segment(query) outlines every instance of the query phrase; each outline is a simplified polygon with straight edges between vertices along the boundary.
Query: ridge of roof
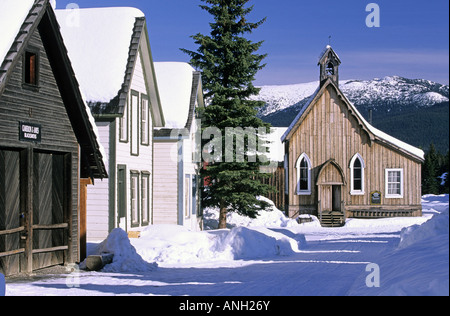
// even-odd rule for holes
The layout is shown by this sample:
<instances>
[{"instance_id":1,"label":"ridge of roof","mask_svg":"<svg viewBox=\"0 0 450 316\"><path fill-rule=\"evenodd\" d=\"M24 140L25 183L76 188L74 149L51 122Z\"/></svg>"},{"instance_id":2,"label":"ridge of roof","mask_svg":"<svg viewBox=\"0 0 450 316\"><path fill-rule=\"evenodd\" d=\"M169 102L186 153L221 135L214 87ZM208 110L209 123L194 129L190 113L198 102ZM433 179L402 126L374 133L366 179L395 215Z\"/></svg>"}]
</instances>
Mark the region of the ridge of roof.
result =
<instances>
[{"instance_id":1,"label":"ridge of roof","mask_svg":"<svg viewBox=\"0 0 450 316\"><path fill-rule=\"evenodd\" d=\"M372 135L371 140L376 140L382 143L392 146L413 156L420 161L424 161L425 157L425 153L420 149L408 144L389 135L374 127L364 119L364 118L354 105L329 78L322 86L317 89L315 93L311 96L309 100L300 111L287 130L284 134L281 139L283 143L290 139L293 132L298 128L301 123L300 121L310 107L314 104L314 100L330 85L337 91L338 95L349 107L353 114L357 119L362 127L368 132L369 136Z\"/></svg>"}]
</instances>

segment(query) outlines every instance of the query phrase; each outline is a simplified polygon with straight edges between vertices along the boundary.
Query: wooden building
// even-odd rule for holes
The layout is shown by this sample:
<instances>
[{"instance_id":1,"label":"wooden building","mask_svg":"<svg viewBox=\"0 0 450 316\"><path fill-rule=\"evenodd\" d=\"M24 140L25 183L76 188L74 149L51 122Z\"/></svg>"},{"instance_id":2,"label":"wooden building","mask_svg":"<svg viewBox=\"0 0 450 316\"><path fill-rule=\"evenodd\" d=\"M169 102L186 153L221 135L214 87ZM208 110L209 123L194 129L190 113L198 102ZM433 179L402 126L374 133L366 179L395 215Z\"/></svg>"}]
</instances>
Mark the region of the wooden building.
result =
<instances>
[{"instance_id":1,"label":"wooden building","mask_svg":"<svg viewBox=\"0 0 450 316\"><path fill-rule=\"evenodd\" d=\"M155 128L154 133L154 208L153 224L168 224L185 226L191 230L196 231L203 229L199 195L200 183L199 171L200 163L199 146L201 142L200 135L200 127L197 120L196 108L204 106L201 78L201 74L197 72L187 63L167 62L155 63L159 90L166 124L164 128Z\"/></svg>"},{"instance_id":2,"label":"wooden building","mask_svg":"<svg viewBox=\"0 0 450 316\"><path fill-rule=\"evenodd\" d=\"M420 216L422 212L421 199L421 166L424 161L423 151L398 140L384 133L370 125L346 97L339 88L339 67L341 62L338 56L331 47L327 46L319 59L320 73L320 85L309 101L302 109L282 138L286 148L287 200L289 216L294 217L300 214L310 214L317 215L324 226L340 226L345 224L345 218L355 217L360 218L374 218L398 216Z\"/></svg>"},{"instance_id":3,"label":"wooden building","mask_svg":"<svg viewBox=\"0 0 450 316\"><path fill-rule=\"evenodd\" d=\"M78 262L80 257L79 212L79 192L80 178L90 179L107 177L101 151L88 109L80 92L59 28L55 14L48 0L23 0L17 1L3 1L0 5L0 25L2 32L0 43L0 272L8 276L32 271L50 266Z\"/></svg>"},{"instance_id":4,"label":"wooden building","mask_svg":"<svg viewBox=\"0 0 450 316\"><path fill-rule=\"evenodd\" d=\"M87 240L104 240L114 228L122 228L130 234L135 233L152 224L153 212L153 127L164 127L164 119L160 103L150 46L145 15L139 9L122 7L120 8L100 8L72 10L57 10L57 14L63 36L67 44L69 53L82 91L88 102L100 133L100 140L106 151L106 161L109 179L96 183L96 186L88 188L87 212Z\"/></svg>"}]
</instances>

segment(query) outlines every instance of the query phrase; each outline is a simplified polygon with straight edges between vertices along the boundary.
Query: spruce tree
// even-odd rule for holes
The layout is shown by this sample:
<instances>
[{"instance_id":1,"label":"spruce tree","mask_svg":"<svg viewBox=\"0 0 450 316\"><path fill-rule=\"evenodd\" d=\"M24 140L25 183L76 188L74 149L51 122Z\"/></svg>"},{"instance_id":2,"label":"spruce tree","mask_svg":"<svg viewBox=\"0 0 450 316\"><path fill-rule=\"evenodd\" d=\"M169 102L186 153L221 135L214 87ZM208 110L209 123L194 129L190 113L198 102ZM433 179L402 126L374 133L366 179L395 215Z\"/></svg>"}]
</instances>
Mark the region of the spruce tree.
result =
<instances>
[{"instance_id":1,"label":"spruce tree","mask_svg":"<svg viewBox=\"0 0 450 316\"><path fill-rule=\"evenodd\" d=\"M243 35L250 33L264 23L265 19L254 23L248 22L246 17L253 10L253 6L247 6L248 0L200 0L206 4L199 7L206 11L214 18L214 22L210 24L211 31L209 35L199 34L192 36L198 46L197 52L181 49L191 56L191 65L202 71L203 85L208 105L200 114L202 121L202 135L212 126L220 131L221 138L213 140L219 143L217 148L229 149L231 143L226 144L226 129L234 128L238 130L264 128L268 134L270 126L257 117L258 108L262 106L263 102L253 101L249 97L259 94L259 89L253 85L256 73L265 66L262 62L266 55L256 54L263 42L252 42ZM251 150L250 142L254 139L246 134L238 141L239 137L232 137L233 152L231 161L219 153L214 161L210 161L202 170L202 176L208 182L202 199L204 207L216 207L220 208L219 228L226 228L227 212L234 211L249 217L255 218L260 211L268 207L267 203L261 201L256 197L266 194L271 188L261 183L260 167L264 163L259 159L255 159L256 152ZM245 151L245 160L238 159L238 146ZM205 139L203 143L204 152L210 150L208 143L212 139ZM256 135L256 141L259 142L259 135Z\"/></svg>"},{"instance_id":2,"label":"spruce tree","mask_svg":"<svg viewBox=\"0 0 450 316\"><path fill-rule=\"evenodd\" d=\"M437 176L437 172L439 167L438 164L438 154L433 143L432 143L429 150L425 156L425 161L422 170L422 180L423 184L422 188L423 194L432 194L436 195L439 194L439 184Z\"/></svg>"}]
</instances>

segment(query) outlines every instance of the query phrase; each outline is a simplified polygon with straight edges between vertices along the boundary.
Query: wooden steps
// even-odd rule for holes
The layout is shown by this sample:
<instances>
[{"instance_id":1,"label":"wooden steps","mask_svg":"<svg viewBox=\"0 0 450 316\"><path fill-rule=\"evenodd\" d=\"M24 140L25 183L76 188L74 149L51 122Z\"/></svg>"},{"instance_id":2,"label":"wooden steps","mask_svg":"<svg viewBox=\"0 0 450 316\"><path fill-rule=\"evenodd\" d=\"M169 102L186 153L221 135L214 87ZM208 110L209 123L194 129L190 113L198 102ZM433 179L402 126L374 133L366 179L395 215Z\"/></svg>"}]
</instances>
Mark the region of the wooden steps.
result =
<instances>
[{"instance_id":1,"label":"wooden steps","mask_svg":"<svg viewBox=\"0 0 450 316\"><path fill-rule=\"evenodd\" d=\"M341 212L337 211L333 211L331 212L323 212L321 218L321 223L322 227L342 227L345 225L345 221L344 214Z\"/></svg>"}]
</instances>

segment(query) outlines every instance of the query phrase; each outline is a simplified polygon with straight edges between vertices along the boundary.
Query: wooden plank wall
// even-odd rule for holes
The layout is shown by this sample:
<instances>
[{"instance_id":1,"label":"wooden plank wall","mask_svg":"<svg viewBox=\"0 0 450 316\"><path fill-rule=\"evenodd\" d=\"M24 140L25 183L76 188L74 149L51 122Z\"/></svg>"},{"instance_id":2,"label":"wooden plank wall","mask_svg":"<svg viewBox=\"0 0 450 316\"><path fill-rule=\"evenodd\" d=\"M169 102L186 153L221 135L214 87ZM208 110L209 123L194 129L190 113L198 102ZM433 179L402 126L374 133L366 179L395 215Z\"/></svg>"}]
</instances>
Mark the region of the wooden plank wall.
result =
<instances>
[{"instance_id":1,"label":"wooden plank wall","mask_svg":"<svg viewBox=\"0 0 450 316\"><path fill-rule=\"evenodd\" d=\"M270 192L266 197L272 201L273 201L275 205L279 210L284 211L286 207L285 188L285 171L284 166L280 166L275 168L272 172L270 177L260 179L263 184L269 185L273 188L273 192Z\"/></svg>"},{"instance_id":2,"label":"wooden plank wall","mask_svg":"<svg viewBox=\"0 0 450 316\"><path fill-rule=\"evenodd\" d=\"M78 156L78 142L74 133L57 85L53 72L42 42L40 34L37 30L30 40L29 45L39 52L39 89L27 89L22 86L23 80L23 61L20 57L6 85L4 92L0 97L0 147L14 148L38 152L67 154L70 161L66 162L71 168L71 173L66 175L70 184L65 193L68 203L70 230L71 241L69 258L74 263L78 258ZM19 121L28 122L41 125L42 143L29 143L19 142Z\"/></svg>"},{"instance_id":3,"label":"wooden plank wall","mask_svg":"<svg viewBox=\"0 0 450 316\"><path fill-rule=\"evenodd\" d=\"M402 153L383 144L370 141L369 135L360 127L358 122L345 103L340 99L332 86L328 86L324 93L311 108L298 129L292 137L289 144L289 169L291 173L289 180L289 206L291 213L297 211L301 208L316 211L317 195L316 182L319 170L324 163L330 159L334 159L343 170L347 186L343 188L343 198L347 209L353 209L370 208L370 192L379 191L383 193L383 207L399 208L420 207L421 201L421 166L420 162L413 160ZM298 196L296 192L296 162L303 153L307 154L312 164L312 195ZM385 168L404 168L404 198L398 199L385 199ZM365 190L364 195L350 195L350 161L358 152L365 161Z\"/></svg>"}]
</instances>

